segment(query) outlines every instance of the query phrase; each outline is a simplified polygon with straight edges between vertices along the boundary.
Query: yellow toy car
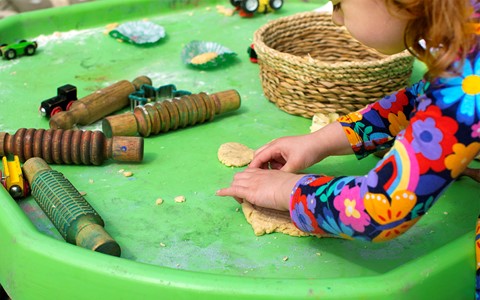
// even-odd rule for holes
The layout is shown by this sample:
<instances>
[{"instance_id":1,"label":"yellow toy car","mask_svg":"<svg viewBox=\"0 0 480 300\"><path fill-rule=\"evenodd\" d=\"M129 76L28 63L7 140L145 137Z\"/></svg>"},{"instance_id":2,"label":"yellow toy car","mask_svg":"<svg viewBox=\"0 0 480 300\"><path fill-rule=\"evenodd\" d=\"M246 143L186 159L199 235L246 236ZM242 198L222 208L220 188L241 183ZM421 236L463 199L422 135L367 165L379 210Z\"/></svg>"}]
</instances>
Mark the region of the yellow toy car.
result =
<instances>
[{"instance_id":1,"label":"yellow toy car","mask_svg":"<svg viewBox=\"0 0 480 300\"><path fill-rule=\"evenodd\" d=\"M245 16L249 16L255 12L262 13L266 13L275 11L280 9L283 5L283 0L230 0L231 4L239 10L245 14Z\"/></svg>"},{"instance_id":2,"label":"yellow toy car","mask_svg":"<svg viewBox=\"0 0 480 300\"><path fill-rule=\"evenodd\" d=\"M7 190L14 199L20 199L28 196L29 192L29 186L26 180L24 179L20 163L18 156L14 156L14 160L9 162L5 156L2 158L3 168L4 172L3 177L0 171L0 180L2 184Z\"/></svg>"}]
</instances>

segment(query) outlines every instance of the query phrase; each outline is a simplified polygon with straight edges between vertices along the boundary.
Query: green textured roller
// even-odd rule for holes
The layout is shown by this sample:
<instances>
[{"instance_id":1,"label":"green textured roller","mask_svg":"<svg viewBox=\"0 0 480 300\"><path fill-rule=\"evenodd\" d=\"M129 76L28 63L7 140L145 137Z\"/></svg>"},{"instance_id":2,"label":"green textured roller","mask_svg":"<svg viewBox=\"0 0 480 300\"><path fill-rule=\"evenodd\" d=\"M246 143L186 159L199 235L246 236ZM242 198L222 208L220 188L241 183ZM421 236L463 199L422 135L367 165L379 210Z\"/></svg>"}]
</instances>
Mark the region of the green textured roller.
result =
<instances>
[{"instance_id":1,"label":"green textured roller","mask_svg":"<svg viewBox=\"0 0 480 300\"><path fill-rule=\"evenodd\" d=\"M63 174L55 170L52 170L44 160L40 158L31 158L24 163L23 170L31 186L31 192L36 201L58 230L67 242L89 249L99 252L116 256L120 256L121 251L118 244L104 229L104 221L100 216Z\"/></svg>"}]
</instances>

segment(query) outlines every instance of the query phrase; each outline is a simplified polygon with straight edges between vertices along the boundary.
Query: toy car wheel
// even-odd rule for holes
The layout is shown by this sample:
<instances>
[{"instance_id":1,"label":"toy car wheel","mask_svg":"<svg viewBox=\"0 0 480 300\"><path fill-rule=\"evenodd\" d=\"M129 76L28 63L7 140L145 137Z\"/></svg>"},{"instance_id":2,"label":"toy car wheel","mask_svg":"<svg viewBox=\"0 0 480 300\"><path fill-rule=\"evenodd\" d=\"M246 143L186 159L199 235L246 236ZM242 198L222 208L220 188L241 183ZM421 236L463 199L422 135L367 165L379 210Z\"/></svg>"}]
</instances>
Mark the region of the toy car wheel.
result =
<instances>
[{"instance_id":1,"label":"toy car wheel","mask_svg":"<svg viewBox=\"0 0 480 300\"><path fill-rule=\"evenodd\" d=\"M50 117L52 117L56 114L62 111L62 108L57 106L58 107L53 108L50 114Z\"/></svg>"},{"instance_id":2,"label":"toy car wheel","mask_svg":"<svg viewBox=\"0 0 480 300\"><path fill-rule=\"evenodd\" d=\"M271 8L275 10L279 10L283 5L283 0L269 0L269 4Z\"/></svg>"},{"instance_id":3,"label":"toy car wheel","mask_svg":"<svg viewBox=\"0 0 480 300\"><path fill-rule=\"evenodd\" d=\"M74 102L75 101L71 101L67 104L66 109L67 111L70 110L71 107Z\"/></svg>"},{"instance_id":4,"label":"toy car wheel","mask_svg":"<svg viewBox=\"0 0 480 300\"><path fill-rule=\"evenodd\" d=\"M8 59L12 59L16 58L17 54L15 50L11 49L9 50L7 50L5 54L5 58Z\"/></svg>"},{"instance_id":5,"label":"toy car wheel","mask_svg":"<svg viewBox=\"0 0 480 300\"><path fill-rule=\"evenodd\" d=\"M36 50L34 46L32 45L28 46L25 49L26 56L27 55L29 55L30 56L35 54Z\"/></svg>"},{"instance_id":6,"label":"toy car wheel","mask_svg":"<svg viewBox=\"0 0 480 300\"><path fill-rule=\"evenodd\" d=\"M250 13L254 13L259 7L259 1L257 0L245 0L241 3L241 7L245 12Z\"/></svg>"}]
</instances>

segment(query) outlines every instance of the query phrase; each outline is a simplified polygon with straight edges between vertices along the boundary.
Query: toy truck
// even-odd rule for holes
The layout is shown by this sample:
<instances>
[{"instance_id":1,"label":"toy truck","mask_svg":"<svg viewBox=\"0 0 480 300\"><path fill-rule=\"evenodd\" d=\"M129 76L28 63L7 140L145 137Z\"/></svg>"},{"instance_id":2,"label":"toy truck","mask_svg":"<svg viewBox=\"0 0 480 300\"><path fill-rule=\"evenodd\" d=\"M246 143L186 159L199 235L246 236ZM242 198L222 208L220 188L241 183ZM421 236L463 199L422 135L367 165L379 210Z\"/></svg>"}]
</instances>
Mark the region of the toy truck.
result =
<instances>
[{"instance_id":1,"label":"toy truck","mask_svg":"<svg viewBox=\"0 0 480 300\"><path fill-rule=\"evenodd\" d=\"M49 118L61 111L69 110L73 102L73 101L77 100L77 90L75 86L69 84L65 84L67 85L62 86L57 89L57 95L49 99L42 101L39 110L40 114Z\"/></svg>"}]
</instances>

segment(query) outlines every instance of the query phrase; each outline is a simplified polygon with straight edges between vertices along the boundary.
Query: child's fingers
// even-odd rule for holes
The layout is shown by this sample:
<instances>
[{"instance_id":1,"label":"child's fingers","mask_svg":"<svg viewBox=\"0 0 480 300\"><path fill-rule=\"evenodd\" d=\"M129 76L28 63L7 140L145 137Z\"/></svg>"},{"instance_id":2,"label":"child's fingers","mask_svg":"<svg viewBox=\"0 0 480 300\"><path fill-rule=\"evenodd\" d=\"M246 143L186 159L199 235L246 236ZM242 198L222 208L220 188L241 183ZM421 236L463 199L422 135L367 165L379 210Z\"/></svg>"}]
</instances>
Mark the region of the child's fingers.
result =
<instances>
[{"instance_id":1,"label":"child's fingers","mask_svg":"<svg viewBox=\"0 0 480 300\"><path fill-rule=\"evenodd\" d=\"M230 196L234 198L239 204L242 204L243 202L243 198L238 197L233 195L233 193L229 190L232 188L223 188L225 189L221 189L216 192L215 195L224 197L225 196Z\"/></svg>"}]
</instances>

